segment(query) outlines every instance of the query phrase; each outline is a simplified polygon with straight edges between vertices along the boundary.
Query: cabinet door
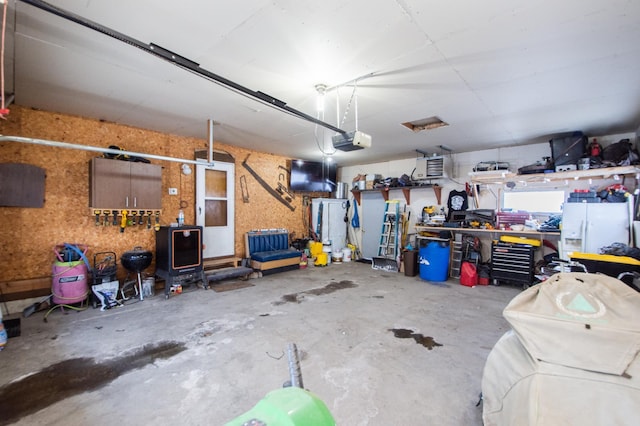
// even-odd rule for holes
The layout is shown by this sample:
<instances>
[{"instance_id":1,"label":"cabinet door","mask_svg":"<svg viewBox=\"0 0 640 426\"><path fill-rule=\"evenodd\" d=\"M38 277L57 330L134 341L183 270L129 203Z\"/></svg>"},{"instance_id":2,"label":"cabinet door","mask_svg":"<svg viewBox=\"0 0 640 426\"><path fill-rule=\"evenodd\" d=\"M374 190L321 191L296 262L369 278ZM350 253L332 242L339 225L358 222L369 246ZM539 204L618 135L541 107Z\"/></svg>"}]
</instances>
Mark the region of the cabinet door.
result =
<instances>
[{"instance_id":1,"label":"cabinet door","mask_svg":"<svg viewBox=\"0 0 640 426\"><path fill-rule=\"evenodd\" d=\"M130 175L131 189L131 197L129 203L129 208L134 209L156 210L162 208L162 170L161 166L143 163L130 163L131 171Z\"/></svg>"},{"instance_id":2,"label":"cabinet door","mask_svg":"<svg viewBox=\"0 0 640 426\"><path fill-rule=\"evenodd\" d=\"M122 209L129 208L128 203L131 203L130 198L130 163L123 161L101 158L93 158L90 164L91 170L90 207L97 208Z\"/></svg>"},{"instance_id":3,"label":"cabinet door","mask_svg":"<svg viewBox=\"0 0 640 426\"><path fill-rule=\"evenodd\" d=\"M592 204L587 204L587 223L585 231L585 251L589 253L598 253L602 247L609 246L614 243L619 243L630 244L630 215L628 203L594 203Z\"/></svg>"}]
</instances>

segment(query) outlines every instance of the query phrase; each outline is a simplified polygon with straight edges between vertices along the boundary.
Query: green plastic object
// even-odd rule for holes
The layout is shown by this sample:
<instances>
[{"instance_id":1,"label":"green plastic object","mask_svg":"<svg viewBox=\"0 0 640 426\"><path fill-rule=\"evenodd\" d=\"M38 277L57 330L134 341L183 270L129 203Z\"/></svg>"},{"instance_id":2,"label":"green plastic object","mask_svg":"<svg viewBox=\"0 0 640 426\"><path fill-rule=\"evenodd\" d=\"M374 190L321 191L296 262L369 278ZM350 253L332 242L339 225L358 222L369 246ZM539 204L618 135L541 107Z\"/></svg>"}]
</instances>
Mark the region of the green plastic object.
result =
<instances>
[{"instance_id":1,"label":"green plastic object","mask_svg":"<svg viewBox=\"0 0 640 426\"><path fill-rule=\"evenodd\" d=\"M303 389L296 387L287 387L270 392L249 411L226 424L226 426L240 426L244 425L267 426L335 426L336 422L326 406L317 396Z\"/></svg>"}]
</instances>

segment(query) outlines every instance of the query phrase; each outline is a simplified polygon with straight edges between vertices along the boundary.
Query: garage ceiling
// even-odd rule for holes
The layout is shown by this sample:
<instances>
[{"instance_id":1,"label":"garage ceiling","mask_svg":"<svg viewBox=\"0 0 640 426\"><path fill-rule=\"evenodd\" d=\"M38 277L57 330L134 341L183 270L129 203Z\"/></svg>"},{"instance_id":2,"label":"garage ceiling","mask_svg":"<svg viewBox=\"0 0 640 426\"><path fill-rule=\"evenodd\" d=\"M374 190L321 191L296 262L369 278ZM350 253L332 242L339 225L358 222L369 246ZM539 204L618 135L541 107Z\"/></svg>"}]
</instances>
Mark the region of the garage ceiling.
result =
<instances>
[{"instance_id":1,"label":"garage ceiling","mask_svg":"<svg viewBox=\"0 0 640 426\"><path fill-rule=\"evenodd\" d=\"M317 117L317 84L328 85L323 121L346 131L358 129L372 136L372 148L348 152L338 151L332 155L339 165L363 164L416 156L416 151L441 152L441 146L460 152L547 141L554 134L580 129L591 136L637 131L640 118L640 2L624 0L489 0L485 1L381 0L281 0L221 1L113 0L108 2L84 0L52 0L48 3L148 44L153 43L198 63L200 68L285 102L288 107ZM167 133L207 139L207 119L213 119L215 140L254 150L313 160L332 153L331 137L336 132L272 108L125 43L22 2L10 0L8 19L7 92L13 92L18 105L104 120ZM449 125L415 132L401 123L416 122L436 116Z\"/></svg>"}]
</instances>

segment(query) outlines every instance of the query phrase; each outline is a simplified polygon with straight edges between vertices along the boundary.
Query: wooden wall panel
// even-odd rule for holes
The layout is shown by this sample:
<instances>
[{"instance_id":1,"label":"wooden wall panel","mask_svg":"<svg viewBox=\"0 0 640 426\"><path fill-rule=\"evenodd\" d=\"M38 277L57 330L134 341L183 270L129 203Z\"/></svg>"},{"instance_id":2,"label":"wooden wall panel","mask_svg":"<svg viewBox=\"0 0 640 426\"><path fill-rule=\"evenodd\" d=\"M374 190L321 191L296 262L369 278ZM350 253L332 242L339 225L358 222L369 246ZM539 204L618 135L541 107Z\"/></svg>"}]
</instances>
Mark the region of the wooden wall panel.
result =
<instances>
[{"instance_id":1,"label":"wooden wall panel","mask_svg":"<svg viewBox=\"0 0 640 426\"><path fill-rule=\"evenodd\" d=\"M0 241L6 249L0 259L3 282L27 280L49 276L54 259L54 245L66 242L87 244L89 248L88 257L92 261L95 253L114 250L118 256L138 245L155 252L155 233L144 226L130 226L121 234L116 226L96 226L94 217L88 207L89 187L89 160L102 154L82 150L58 148L13 142L0 142L0 162L15 162L35 165L44 168L46 172L44 208L28 208L0 207ZM101 121L30 109L14 105L7 120L0 121L0 134L36 138L103 147L117 145L126 150L182 158L193 158L196 150L207 149L207 141L195 138L185 138ZM302 196L298 194L292 201L294 212L279 202L255 180L241 164L248 157L248 164L275 190L279 181L288 186L287 172L278 166L286 167L288 158L265 153L259 153L215 142L215 149L229 153L235 158L236 166L235 192L235 252L238 257L244 256L244 233L250 229L287 228L297 239L304 236ZM185 210L185 223L195 223L195 172L188 176L181 174L181 163L151 160L163 167L162 185L163 189L161 224L166 225L175 222L179 208ZM239 178L246 176L250 199L250 203L243 203ZM178 188L178 196L167 195L170 187ZM121 267L118 275L122 278L126 273Z\"/></svg>"}]
</instances>

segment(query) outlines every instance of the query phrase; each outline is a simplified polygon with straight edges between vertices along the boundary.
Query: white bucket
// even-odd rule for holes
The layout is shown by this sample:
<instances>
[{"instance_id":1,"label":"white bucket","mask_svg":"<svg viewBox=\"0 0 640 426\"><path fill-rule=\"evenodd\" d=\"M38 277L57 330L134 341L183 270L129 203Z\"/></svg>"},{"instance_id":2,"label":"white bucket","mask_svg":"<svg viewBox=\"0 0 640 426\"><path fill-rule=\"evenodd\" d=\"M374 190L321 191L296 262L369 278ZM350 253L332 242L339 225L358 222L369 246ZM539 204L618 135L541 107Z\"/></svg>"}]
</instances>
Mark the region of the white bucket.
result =
<instances>
[{"instance_id":1,"label":"white bucket","mask_svg":"<svg viewBox=\"0 0 640 426\"><path fill-rule=\"evenodd\" d=\"M343 253L341 250L333 253L332 257L333 257L332 261L335 263L342 263L343 257Z\"/></svg>"},{"instance_id":2,"label":"white bucket","mask_svg":"<svg viewBox=\"0 0 640 426\"><path fill-rule=\"evenodd\" d=\"M349 248L345 248L342 250L343 254L343 262L350 262L352 259L352 250Z\"/></svg>"},{"instance_id":3,"label":"white bucket","mask_svg":"<svg viewBox=\"0 0 640 426\"><path fill-rule=\"evenodd\" d=\"M331 264L331 258L332 250L331 246L326 245L324 246L323 247L323 252L327 254L327 265Z\"/></svg>"}]
</instances>

